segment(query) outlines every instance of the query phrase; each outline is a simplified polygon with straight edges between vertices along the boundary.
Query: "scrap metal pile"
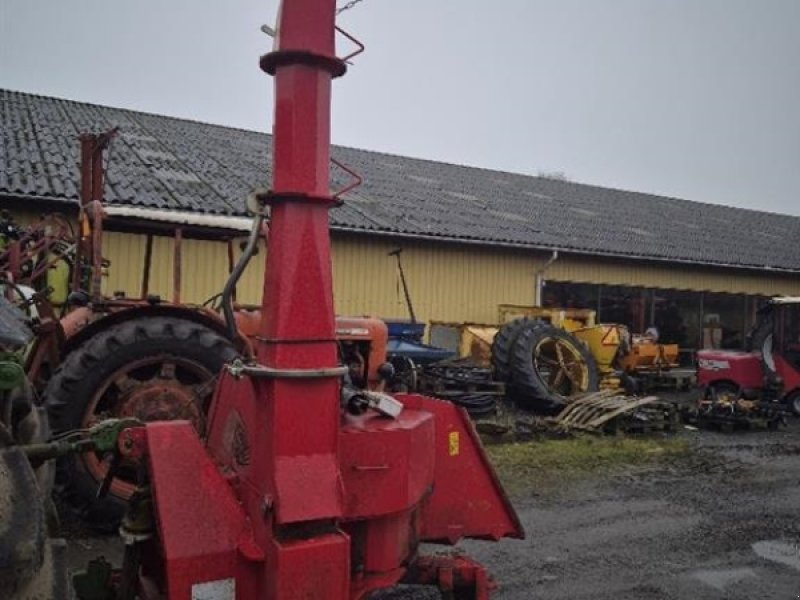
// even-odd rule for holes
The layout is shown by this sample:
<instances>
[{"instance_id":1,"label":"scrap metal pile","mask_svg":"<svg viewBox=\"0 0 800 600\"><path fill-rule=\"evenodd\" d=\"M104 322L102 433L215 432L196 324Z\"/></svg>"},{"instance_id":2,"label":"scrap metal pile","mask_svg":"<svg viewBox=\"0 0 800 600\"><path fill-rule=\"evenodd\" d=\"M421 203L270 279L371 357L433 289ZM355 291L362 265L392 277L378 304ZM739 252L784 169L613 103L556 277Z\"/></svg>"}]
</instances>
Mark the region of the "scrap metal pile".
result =
<instances>
[{"instance_id":1,"label":"scrap metal pile","mask_svg":"<svg viewBox=\"0 0 800 600\"><path fill-rule=\"evenodd\" d=\"M593 311L524 308L532 315L511 319L501 326L433 324L431 337L463 358L417 364L406 357L392 362L398 367L396 380L405 388L448 400L465 408L472 418L480 422L482 430L504 431L515 426L508 422L509 405L521 408L524 412L513 411L515 420L525 429L533 422L560 431L570 430L615 433L619 432L640 433L675 430L679 414L674 404L661 401L657 397L631 394L624 384L640 365L648 375L673 364L678 349L644 340L637 341L633 359L626 328L615 324L595 324ZM501 318L510 308L501 306ZM544 419L524 415L546 415ZM524 307L512 307L517 313Z\"/></svg>"},{"instance_id":2,"label":"scrap metal pile","mask_svg":"<svg viewBox=\"0 0 800 600\"><path fill-rule=\"evenodd\" d=\"M447 400L465 409L473 419L492 417L497 411L497 403L505 396L505 385L494 380L491 369L475 364L468 360L452 360L435 363L421 370L418 376L418 392Z\"/></svg>"}]
</instances>

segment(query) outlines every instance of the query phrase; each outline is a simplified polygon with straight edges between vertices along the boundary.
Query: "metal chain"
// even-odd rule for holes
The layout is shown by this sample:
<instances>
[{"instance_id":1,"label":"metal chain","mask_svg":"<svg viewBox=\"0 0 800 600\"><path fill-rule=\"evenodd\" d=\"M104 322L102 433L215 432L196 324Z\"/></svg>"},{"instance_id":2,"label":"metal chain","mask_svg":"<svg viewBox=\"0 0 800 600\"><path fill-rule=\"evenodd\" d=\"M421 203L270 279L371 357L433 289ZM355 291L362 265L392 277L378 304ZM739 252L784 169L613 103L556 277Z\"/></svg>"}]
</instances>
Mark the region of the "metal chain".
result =
<instances>
[{"instance_id":1,"label":"metal chain","mask_svg":"<svg viewBox=\"0 0 800 600\"><path fill-rule=\"evenodd\" d=\"M336 15L338 15L345 11L351 9L356 5L363 1L364 0L351 0L336 10Z\"/></svg>"}]
</instances>

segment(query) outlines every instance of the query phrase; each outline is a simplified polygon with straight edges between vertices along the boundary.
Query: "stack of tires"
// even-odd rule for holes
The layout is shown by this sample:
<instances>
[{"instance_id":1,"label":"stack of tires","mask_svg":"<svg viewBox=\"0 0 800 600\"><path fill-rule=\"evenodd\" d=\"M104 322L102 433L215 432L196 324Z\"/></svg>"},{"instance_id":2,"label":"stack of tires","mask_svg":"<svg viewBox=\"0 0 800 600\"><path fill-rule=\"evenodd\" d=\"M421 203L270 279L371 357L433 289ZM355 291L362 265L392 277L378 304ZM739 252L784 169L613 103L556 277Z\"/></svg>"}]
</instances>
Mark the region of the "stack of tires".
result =
<instances>
[{"instance_id":1,"label":"stack of tires","mask_svg":"<svg viewBox=\"0 0 800 600\"><path fill-rule=\"evenodd\" d=\"M559 412L572 396L598 390L598 376L596 363L586 346L574 336L562 329L539 320L522 318L503 324L494 339L491 350L491 359L495 379L506 383L507 394L519 407L550 415Z\"/></svg>"}]
</instances>

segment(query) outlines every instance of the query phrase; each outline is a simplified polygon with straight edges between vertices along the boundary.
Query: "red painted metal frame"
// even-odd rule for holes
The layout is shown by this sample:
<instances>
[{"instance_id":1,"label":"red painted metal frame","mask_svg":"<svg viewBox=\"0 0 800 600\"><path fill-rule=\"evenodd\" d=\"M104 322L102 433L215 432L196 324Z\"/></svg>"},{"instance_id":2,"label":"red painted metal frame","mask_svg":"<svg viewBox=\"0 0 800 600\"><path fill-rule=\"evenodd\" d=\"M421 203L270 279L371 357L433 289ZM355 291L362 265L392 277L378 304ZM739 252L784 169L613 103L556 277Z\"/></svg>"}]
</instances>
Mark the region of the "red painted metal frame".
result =
<instances>
[{"instance_id":1,"label":"red painted metal frame","mask_svg":"<svg viewBox=\"0 0 800 600\"><path fill-rule=\"evenodd\" d=\"M356 600L405 578L460 592L462 598L486 599L492 585L484 569L466 558L452 556L424 561L417 558L417 546L424 541L452 543L464 537L492 539L524 536L519 522L494 475L465 411L449 403L413 395L398 396L405 408L395 420L371 411L356 416L342 412L333 303L328 210L336 201L329 191L329 124L331 79L345 72L345 64L334 56L334 0L287 0L279 12L275 51L262 58L261 66L275 77L275 117L270 221L261 319L254 341L256 361L269 376L239 376L223 371L210 411L206 449L186 422L146 424L144 444L158 527L157 546L142 555L161 558L160 564L143 564L142 580L156 582L171 600L189 600L201 585L235 588L236 599L295 599ZM385 324L372 349L385 355Z\"/></svg>"},{"instance_id":2,"label":"red painted metal frame","mask_svg":"<svg viewBox=\"0 0 800 600\"><path fill-rule=\"evenodd\" d=\"M763 386L764 374L759 353L754 352L748 353L738 351L718 350L701 350L697 352L697 383L701 386L707 386L723 382L732 383L743 389L759 389Z\"/></svg>"},{"instance_id":3,"label":"red painted metal frame","mask_svg":"<svg viewBox=\"0 0 800 600\"><path fill-rule=\"evenodd\" d=\"M104 215L102 203L104 196L105 171L103 163L103 152L109 145L118 131L117 127L100 134L85 133L80 135L81 151L80 190L81 212L81 240L78 246L74 265L80 265L85 259L91 263L90 293L93 298L101 298L102 266L102 223ZM76 290L80 288L81 269L76 267L72 275L72 289Z\"/></svg>"}]
</instances>

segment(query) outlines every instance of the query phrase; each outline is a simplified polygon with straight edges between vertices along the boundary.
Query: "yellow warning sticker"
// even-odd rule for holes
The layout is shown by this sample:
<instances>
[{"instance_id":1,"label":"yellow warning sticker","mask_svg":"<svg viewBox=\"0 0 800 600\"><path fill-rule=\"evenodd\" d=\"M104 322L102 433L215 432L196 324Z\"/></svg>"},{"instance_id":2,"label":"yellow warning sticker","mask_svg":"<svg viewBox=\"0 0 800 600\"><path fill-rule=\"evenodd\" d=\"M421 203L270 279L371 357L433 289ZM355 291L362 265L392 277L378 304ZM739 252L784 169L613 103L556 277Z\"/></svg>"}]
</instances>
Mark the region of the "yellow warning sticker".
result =
<instances>
[{"instance_id":1,"label":"yellow warning sticker","mask_svg":"<svg viewBox=\"0 0 800 600\"><path fill-rule=\"evenodd\" d=\"M460 444L459 432L455 431L449 433L448 437L449 455L451 456L455 456L459 455L460 451L459 442Z\"/></svg>"},{"instance_id":2,"label":"yellow warning sticker","mask_svg":"<svg viewBox=\"0 0 800 600\"><path fill-rule=\"evenodd\" d=\"M602 339L601 344L605 346L612 346L620 344L620 336L617 327L613 326L607 330Z\"/></svg>"}]
</instances>

